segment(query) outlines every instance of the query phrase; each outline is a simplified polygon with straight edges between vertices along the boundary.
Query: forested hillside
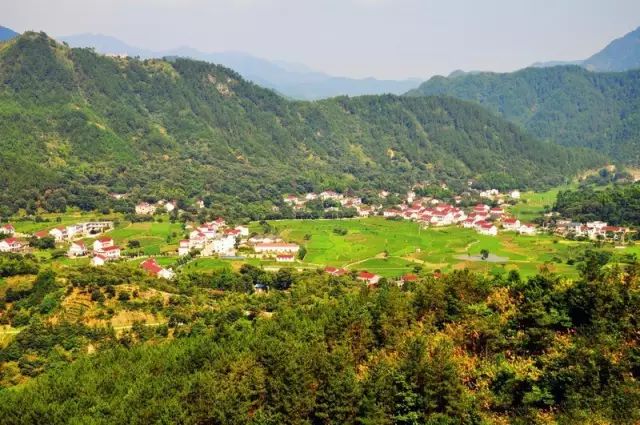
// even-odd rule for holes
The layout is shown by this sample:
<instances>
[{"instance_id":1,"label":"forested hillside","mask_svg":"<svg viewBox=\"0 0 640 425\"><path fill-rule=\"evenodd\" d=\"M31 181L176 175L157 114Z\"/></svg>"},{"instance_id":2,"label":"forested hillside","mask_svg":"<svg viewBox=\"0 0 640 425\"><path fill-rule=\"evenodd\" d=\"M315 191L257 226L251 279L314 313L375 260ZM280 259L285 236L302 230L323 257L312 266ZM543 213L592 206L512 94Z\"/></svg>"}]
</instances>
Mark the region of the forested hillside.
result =
<instances>
[{"instance_id":1,"label":"forested hillside","mask_svg":"<svg viewBox=\"0 0 640 425\"><path fill-rule=\"evenodd\" d=\"M529 68L508 74L486 73L467 74L448 78L435 77L424 83L417 89L409 92L409 96L444 95L476 102L500 114L505 118L524 127L534 136L553 141L566 146L579 146L592 148L625 162L636 164L640 163L640 76L640 70L617 73L593 73L576 66L547 68Z\"/></svg>"},{"instance_id":2,"label":"forested hillside","mask_svg":"<svg viewBox=\"0 0 640 425\"><path fill-rule=\"evenodd\" d=\"M427 274L400 289L394 282L383 281L373 290L349 276L338 278L314 272L300 274L283 269L276 274L246 266L237 273L185 276L175 288L163 283L162 289L172 295L143 298L142 294L161 284L147 278L142 288L132 290L130 282L144 279L123 269L79 270L60 282L52 272L41 271L31 291L11 293L10 302L35 315L21 333L0 352L0 383L8 388L0 389L0 415L3 424L66 423L117 424L179 423L184 424L450 424L637 424L640 419L640 355L637 318L640 313L639 264L616 264L606 252L586 250L580 259L581 276L575 283L546 272L526 280L514 272L486 278L463 270L435 279ZM90 293L96 304L169 315L168 324L154 328L138 324L125 331L50 320L58 316L56 302L62 293ZM274 289L262 295L247 295L256 281ZM224 293L210 289L223 284ZM21 374L35 378L25 383ZM85 355L89 347L97 353Z\"/></svg>"},{"instance_id":3,"label":"forested hillside","mask_svg":"<svg viewBox=\"0 0 640 425\"><path fill-rule=\"evenodd\" d=\"M564 216L582 222L598 220L607 222L616 225L627 225L636 226L640 225L640 183L625 185L618 185L601 190L594 190L588 186L577 190L561 191L558 195L554 208Z\"/></svg>"},{"instance_id":4,"label":"forested hillside","mask_svg":"<svg viewBox=\"0 0 640 425\"><path fill-rule=\"evenodd\" d=\"M515 127L479 107L453 99L383 96L379 97L339 98L313 103L287 101L269 91L249 83L229 69L190 60L162 61L104 57L86 49L71 49L52 40L42 33L28 33L0 46L0 201L5 213L34 204L60 209L73 204L85 209L104 208L108 192L130 192L133 198L149 196L187 199L208 194L217 202L258 203L263 200L280 198L281 193L314 188L357 189L364 187L405 189L411 183L421 181L464 181L471 177L496 187L538 187L558 183L577 171L603 163L605 159L588 151L572 150L534 140Z\"/></svg>"}]
</instances>

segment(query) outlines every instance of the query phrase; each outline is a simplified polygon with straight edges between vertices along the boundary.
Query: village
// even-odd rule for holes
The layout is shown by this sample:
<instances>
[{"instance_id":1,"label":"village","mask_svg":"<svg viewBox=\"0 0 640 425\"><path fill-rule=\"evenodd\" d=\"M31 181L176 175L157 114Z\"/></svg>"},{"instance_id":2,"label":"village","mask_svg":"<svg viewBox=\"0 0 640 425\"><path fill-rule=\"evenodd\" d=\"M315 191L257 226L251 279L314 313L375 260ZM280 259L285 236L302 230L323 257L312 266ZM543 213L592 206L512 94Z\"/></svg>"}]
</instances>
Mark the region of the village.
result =
<instances>
[{"instance_id":1,"label":"village","mask_svg":"<svg viewBox=\"0 0 640 425\"><path fill-rule=\"evenodd\" d=\"M412 189L402 196L383 191L378 194L380 200L393 196L400 201L397 205L365 205L361 198L330 191L284 196L283 203L297 211L304 211L310 201L328 201L327 212L349 209L356 212L354 219L370 217L378 217L393 221L408 221L418 223L418 230L456 227L473 230L480 235L494 237L504 232L531 237L541 234L552 234L571 240L608 241L623 245L634 230L601 222L579 223L548 213L542 225L522 221L510 210L519 202L521 194L516 190L505 193L492 189L475 193L473 197L464 194L444 200L428 196L418 196ZM202 223L183 223L183 239L179 240L175 255L185 263L195 258L215 258L238 261L252 259L282 265L300 263L304 257L304 247L274 234L262 234L250 230L249 225L228 225L224 218L220 217L215 220ZM124 249L109 235L116 225L110 219L80 222L27 233L18 233L12 224L0 225L0 252L30 252L38 241L51 240L56 247L64 247L68 259L88 258L92 266L101 267L111 262L139 257L123 254ZM152 219L159 214L180 214L177 202L164 200L154 204L140 202L135 207L135 215ZM161 266L153 256L146 256L139 266L153 276L168 280L175 279L176 273L171 267ZM371 285L377 284L381 276L364 270L357 273L358 279ZM351 272L344 268L327 266L325 272L337 276ZM196 208L205 208L201 201L197 201ZM399 280L412 279L410 274Z\"/></svg>"}]
</instances>

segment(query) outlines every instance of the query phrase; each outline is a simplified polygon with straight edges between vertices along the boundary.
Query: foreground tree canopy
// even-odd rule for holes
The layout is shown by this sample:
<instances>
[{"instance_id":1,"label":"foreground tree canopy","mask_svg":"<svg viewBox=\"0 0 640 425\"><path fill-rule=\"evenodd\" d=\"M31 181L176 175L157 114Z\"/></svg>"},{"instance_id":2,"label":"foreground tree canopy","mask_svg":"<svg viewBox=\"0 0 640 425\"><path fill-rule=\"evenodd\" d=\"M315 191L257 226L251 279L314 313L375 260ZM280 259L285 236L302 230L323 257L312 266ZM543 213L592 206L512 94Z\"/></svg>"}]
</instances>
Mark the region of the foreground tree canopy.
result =
<instances>
[{"instance_id":1,"label":"foreground tree canopy","mask_svg":"<svg viewBox=\"0 0 640 425\"><path fill-rule=\"evenodd\" d=\"M24 370L36 370L42 353L48 365L43 374L25 384L0 391L0 415L4 424L61 423L370 424L608 423L631 424L640 421L640 354L637 319L640 315L640 264L608 264L609 257L587 250L581 264L581 278L572 283L547 272L523 281L516 272L487 278L461 270L437 279L426 275L402 288L383 280L377 289L369 289L349 276L338 278L315 272L300 274L284 270L275 275L247 266L238 274L194 275L181 282L183 295L170 303L172 337L167 338L167 330L138 327L121 337L63 323L51 326L34 317L20 336L0 352L3 378L9 373L12 359ZM52 290L53 274L42 271L33 290L23 296L35 309ZM80 272L67 278L74 287L90 287L100 281L100 275ZM88 341L99 350L65 365L75 346L80 346ZM101 290L128 279L124 269L108 273ZM248 295L256 282L273 287L269 293ZM199 308L199 300L211 297L216 301L211 307ZM208 288L225 286L226 293L214 295Z\"/></svg>"}]
</instances>

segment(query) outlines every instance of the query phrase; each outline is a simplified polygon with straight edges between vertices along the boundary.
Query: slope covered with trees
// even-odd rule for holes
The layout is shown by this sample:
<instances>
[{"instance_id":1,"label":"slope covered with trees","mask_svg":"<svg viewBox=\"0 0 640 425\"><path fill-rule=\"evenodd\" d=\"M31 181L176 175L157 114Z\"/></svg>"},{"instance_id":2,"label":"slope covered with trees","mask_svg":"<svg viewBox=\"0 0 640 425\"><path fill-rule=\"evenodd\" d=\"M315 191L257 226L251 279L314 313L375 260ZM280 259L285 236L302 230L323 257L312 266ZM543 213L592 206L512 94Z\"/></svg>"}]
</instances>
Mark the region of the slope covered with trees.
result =
<instances>
[{"instance_id":1,"label":"slope covered with trees","mask_svg":"<svg viewBox=\"0 0 640 425\"><path fill-rule=\"evenodd\" d=\"M616 185L600 190L586 187L575 190L562 191L558 194L554 209L564 216L582 222L598 220L607 222L616 225L640 226L640 183L625 185Z\"/></svg>"},{"instance_id":2,"label":"slope covered with trees","mask_svg":"<svg viewBox=\"0 0 640 425\"><path fill-rule=\"evenodd\" d=\"M560 182L579 170L605 162L604 158L589 152L569 149L537 141L523 134L517 127L476 106L451 99L384 96L334 99L312 103L288 101L269 91L244 81L237 73L218 66L189 60L162 61L104 57L86 49L71 49L52 40L42 33L27 33L0 46L0 203L7 213L19 207L46 205L61 209L70 204L86 209L104 207L108 192L130 192L133 199L144 197L166 197L184 199L213 194L213 201L249 204L280 197L283 192L313 189L405 188L412 183L422 181L465 181L468 177L499 187L539 187Z\"/></svg>"},{"instance_id":3,"label":"slope covered with trees","mask_svg":"<svg viewBox=\"0 0 640 425\"><path fill-rule=\"evenodd\" d=\"M84 325L48 320L57 305L45 302L65 290L50 271L41 271L31 292L12 294L11 302L34 311L34 316L16 339L0 350L0 382L11 387L0 390L0 413L3 424L61 423L131 424L166 423L201 424L509 424L637 424L640 419L640 355L637 318L640 314L640 266L635 262L616 264L606 252L586 250L580 261L581 276L575 283L546 272L524 281L514 272L486 278L463 270L436 279L426 275L400 289L392 282L382 281L377 289L369 289L349 275L338 278L314 272L300 274L284 269L275 274L248 266L235 273L183 276L177 288L162 287L173 294L167 299L140 299L134 291L123 297L124 283L137 282L140 276L79 270L63 282L77 291L90 291L97 303L117 299L131 308L163 311L170 316L168 326L152 328L139 325L117 335L113 329L92 329ZM273 290L258 296L248 294L256 281L270 286ZM36 377L26 383L17 378L17 371ZM99 352L92 355L82 354L89 345ZM226 293L210 290L223 284Z\"/></svg>"},{"instance_id":4,"label":"slope covered with trees","mask_svg":"<svg viewBox=\"0 0 640 425\"><path fill-rule=\"evenodd\" d=\"M539 138L553 141L566 146L579 146L592 148L625 162L636 164L640 162L640 70L615 73L592 73L576 65L550 68L530 68L507 74L489 73L466 74L447 78L435 77L424 83L417 89L409 92L409 96L442 95L477 102L507 119L524 127L533 135Z\"/></svg>"}]
</instances>

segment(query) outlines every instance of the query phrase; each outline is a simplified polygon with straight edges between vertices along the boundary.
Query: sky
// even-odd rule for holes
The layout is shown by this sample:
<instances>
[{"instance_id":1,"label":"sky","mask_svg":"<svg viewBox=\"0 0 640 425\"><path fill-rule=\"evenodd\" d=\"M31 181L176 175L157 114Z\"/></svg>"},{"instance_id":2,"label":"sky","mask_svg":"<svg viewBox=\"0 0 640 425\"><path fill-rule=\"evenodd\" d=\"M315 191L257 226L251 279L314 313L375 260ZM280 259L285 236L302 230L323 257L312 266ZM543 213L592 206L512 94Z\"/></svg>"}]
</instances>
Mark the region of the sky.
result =
<instances>
[{"instance_id":1,"label":"sky","mask_svg":"<svg viewBox=\"0 0 640 425\"><path fill-rule=\"evenodd\" d=\"M527 66L537 61L585 59L613 40L640 26L640 0L157 0L1 0L0 24L21 32L27 30L42 30L55 37L83 33L97 33L113 36L135 46L156 50L187 46L206 52L238 51L269 59L303 64L313 69L340 76L398 79L411 77L423 79L433 75L446 75L457 69L507 72Z\"/></svg>"}]
</instances>

